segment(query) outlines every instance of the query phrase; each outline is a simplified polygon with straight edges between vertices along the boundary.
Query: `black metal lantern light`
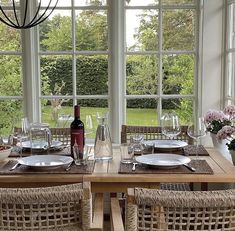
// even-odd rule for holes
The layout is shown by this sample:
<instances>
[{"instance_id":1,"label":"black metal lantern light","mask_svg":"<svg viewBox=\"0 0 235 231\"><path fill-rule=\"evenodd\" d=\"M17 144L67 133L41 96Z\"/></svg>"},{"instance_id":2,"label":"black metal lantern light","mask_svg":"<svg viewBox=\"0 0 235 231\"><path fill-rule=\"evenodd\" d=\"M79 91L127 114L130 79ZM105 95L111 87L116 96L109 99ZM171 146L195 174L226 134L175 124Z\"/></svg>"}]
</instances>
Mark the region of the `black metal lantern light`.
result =
<instances>
[{"instance_id":1,"label":"black metal lantern light","mask_svg":"<svg viewBox=\"0 0 235 231\"><path fill-rule=\"evenodd\" d=\"M47 6L42 7L42 0L19 0L0 0L0 21L13 28L18 29L27 29L36 26L46 20L52 13L56 7L57 4L59 0L48 0L48 2ZM29 10L32 9L32 8L30 4L35 4L34 10Z\"/></svg>"}]
</instances>

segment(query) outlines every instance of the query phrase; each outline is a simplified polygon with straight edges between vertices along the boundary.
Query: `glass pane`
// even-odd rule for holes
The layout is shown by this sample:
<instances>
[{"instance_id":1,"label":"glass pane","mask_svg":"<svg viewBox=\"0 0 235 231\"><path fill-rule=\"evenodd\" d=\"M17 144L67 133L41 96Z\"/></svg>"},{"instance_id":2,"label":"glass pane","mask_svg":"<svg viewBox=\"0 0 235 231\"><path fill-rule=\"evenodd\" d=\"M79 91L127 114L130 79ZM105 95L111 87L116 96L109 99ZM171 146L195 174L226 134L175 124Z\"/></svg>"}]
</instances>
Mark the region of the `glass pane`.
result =
<instances>
[{"instance_id":1,"label":"glass pane","mask_svg":"<svg viewBox=\"0 0 235 231\"><path fill-rule=\"evenodd\" d=\"M127 50L132 51L136 51L141 50L139 51L150 50L157 50L158 46L158 35L157 31L158 27L158 10L151 10L147 9L149 10L126 10L126 46Z\"/></svg>"},{"instance_id":2,"label":"glass pane","mask_svg":"<svg viewBox=\"0 0 235 231\"><path fill-rule=\"evenodd\" d=\"M40 49L44 51L64 51L71 50L72 48L72 34L71 30L72 26L71 19L71 11L65 10L55 10L51 16L46 20L43 23L39 24L40 30Z\"/></svg>"},{"instance_id":3,"label":"glass pane","mask_svg":"<svg viewBox=\"0 0 235 231\"><path fill-rule=\"evenodd\" d=\"M105 55L84 56L80 55L81 56L77 56L77 60L76 64L77 74L76 72L77 78L77 94L80 95L103 95L108 94L108 57Z\"/></svg>"},{"instance_id":4,"label":"glass pane","mask_svg":"<svg viewBox=\"0 0 235 231\"><path fill-rule=\"evenodd\" d=\"M194 10L171 10L167 11L163 11L163 49L166 50L194 50L195 48L195 22L196 18Z\"/></svg>"},{"instance_id":5,"label":"glass pane","mask_svg":"<svg viewBox=\"0 0 235 231\"><path fill-rule=\"evenodd\" d=\"M72 60L71 56L42 56L41 59L41 79L42 95L52 95L56 96L61 95L72 95L73 90L72 83Z\"/></svg>"},{"instance_id":6,"label":"glass pane","mask_svg":"<svg viewBox=\"0 0 235 231\"><path fill-rule=\"evenodd\" d=\"M89 5L96 6L102 6L107 5L107 0L74 0L75 7L76 6L91 6Z\"/></svg>"},{"instance_id":7,"label":"glass pane","mask_svg":"<svg viewBox=\"0 0 235 231\"><path fill-rule=\"evenodd\" d=\"M127 78L126 87L126 94L129 95L150 95L157 94L158 88L158 59L156 56L152 55L137 55L133 56L129 55L131 56L127 56L126 65L126 69L127 73L126 74Z\"/></svg>"},{"instance_id":8,"label":"glass pane","mask_svg":"<svg viewBox=\"0 0 235 231\"><path fill-rule=\"evenodd\" d=\"M3 96L21 96L23 95L22 90L23 92L22 85L22 71L21 69L22 63L21 57L16 56L4 55L5 56L0 56L0 95Z\"/></svg>"},{"instance_id":9,"label":"glass pane","mask_svg":"<svg viewBox=\"0 0 235 231\"><path fill-rule=\"evenodd\" d=\"M157 124L157 111L158 101L155 99L128 99L127 101L127 105L126 116L127 116L126 120L127 125L137 125L142 126L140 125L152 126L156 126Z\"/></svg>"},{"instance_id":10,"label":"glass pane","mask_svg":"<svg viewBox=\"0 0 235 231\"><path fill-rule=\"evenodd\" d=\"M50 3L49 7L50 5L50 7L54 7L57 1L58 0L53 0L47 1L49 0L41 0L41 3L42 7L47 7L49 3ZM59 0L58 1L57 6L60 7L67 6L71 6L71 0ZM49 2L52 1L50 2L52 3Z\"/></svg>"},{"instance_id":11,"label":"glass pane","mask_svg":"<svg viewBox=\"0 0 235 231\"><path fill-rule=\"evenodd\" d=\"M7 137L12 133L14 127L17 123L19 118L21 118L23 114L23 110L22 101L14 99L9 100L9 99L5 100L0 100L0 112L1 110L0 117L0 122L1 120L0 127L0 136Z\"/></svg>"},{"instance_id":12,"label":"glass pane","mask_svg":"<svg viewBox=\"0 0 235 231\"><path fill-rule=\"evenodd\" d=\"M167 5L176 5L191 4L195 4L197 0L162 0L162 4Z\"/></svg>"},{"instance_id":13,"label":"glass pane","mask_svg":"<svg viewBox=\"0 0 235 231\"><path fill-rule=\"evenodd\" d=\"M228 61L228 71L227 88L227 95L228 97L232 97L233 93L234 91L235 93L235 85L234 87L235 79L235 54L231 53L233 54L229 54Z\"/></svg>"},{"instance_id":14,"label":"glass pane","mask_svg":"<svg viewBox=\"0 0 235 231\"><path fill-rule=\"evenodd\" d=\"M76 13L76 49L79 50L108 50L108 36L107 15L107 11L103 10L77 10Z\"/></svg>"},{"instance_id":15,"label":"glass pane","mask_svg":"<svg viewBox=\"0 0 235 231\"><path fill-rule=\"evenodd\" d=\"M155 5L159 4L159 1L157 0L146 0L142 1L138 0L125 0L126 5L131 6L144 6Z\"/></svg>"},{"instance_id":16,"label":"glass pane","mask_svg":"<svg viewBox=\"0 0 235 231\"><path fill-rule=\"evenodd\" d=\"M235 21L234 23L235 19L235 4L230 4L228 7L228 22L227 20L228 26L227 24L228 28L228 48L235 48Z\"/></svg>"},{"instance_id":17,"label":"glass pane","mask_svg":"<svg viewBox=\"0 0 235 231\"><path fill-rule=\"evenodd\" d=\"M179 116L181 125L187 125L192 117L193 113L193 101L190 99L178 98L176 99L163 99L162 102L162 111L163 113L168 112L173 112L177 114Z\"/></svg>"},{"instance_id":18,"label":"glass pane","mask_svg":"<svg viewBox=\"0 0 235 231\"><path fill-rule=\"evenodd\" d=\"M17 30L12 28L1 22L0 23L0 36L1 34L0 43L0 50L3 51L21 51L22 47L21 46L21 34L20 30ZM0 12L0 17L2 17L2 15Z\"/></svg>"},{"instance_id":19,"label":"glass pane","mask_svg":"<svg viewBox=\"0 0 235 231\"><path fill-rule=\"evenodd\" d=\"M168 94L184 95L193 94L194 74L194 56L192 55L168 55L163 57L163 88L162 90L163 94Z\"/></svg>"}]
</instances>

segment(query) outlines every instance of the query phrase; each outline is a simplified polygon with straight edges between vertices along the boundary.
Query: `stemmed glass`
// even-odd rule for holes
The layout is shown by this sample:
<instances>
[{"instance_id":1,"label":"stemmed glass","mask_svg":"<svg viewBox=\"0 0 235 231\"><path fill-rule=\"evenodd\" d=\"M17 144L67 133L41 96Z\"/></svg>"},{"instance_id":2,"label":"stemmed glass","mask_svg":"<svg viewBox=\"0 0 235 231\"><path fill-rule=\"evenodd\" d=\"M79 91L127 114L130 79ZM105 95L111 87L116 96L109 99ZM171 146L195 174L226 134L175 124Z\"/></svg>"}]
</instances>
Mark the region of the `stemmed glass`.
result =
<instances>
[{"instance_id":1,"label":"stemmed glass","mask_svg":"<svg viewBox=\"0 0 235 231\"><path fill-rule=\"evenodd\" d=\"M162 134L163 134L171 139L172 139L181 133L181 128L178 116L176 114L172 113L166 113L166 114L162 116L161 120L162 126Z\"/></svg>"},{"instance_id":2,"label":"stemmed glass","mask_svg":"<svg viewBox=\"0 0 235 231\"><path fill-rule=\"evenodd\" d=\"M196 152L195 154L197 159L198 157L198 147L200 139L200 138L205 136L206 134L206 126L203 117L199 117L195 119L188 125L187 132L189 136L195 140L196 144Z\"/></svg>"},{"instance_id":3,"label":"stemmed glass","mask_svg":"<svg viewBox=\"0 0 235 231\"><path fill-rule=\"evenodd\" d=\"M86 142L86 146L85 148L89 155L91 151L94 146L94 144L92 143L90 143L91 141L92 140L88 139L89 136L90 135L93 133L93 128L94 128L92 116L93 115L90 114L86 115L85 124L85 134ZM88 140L89 140L90 140L90 141L88 144Z\"/></svg>"}]
</instances>

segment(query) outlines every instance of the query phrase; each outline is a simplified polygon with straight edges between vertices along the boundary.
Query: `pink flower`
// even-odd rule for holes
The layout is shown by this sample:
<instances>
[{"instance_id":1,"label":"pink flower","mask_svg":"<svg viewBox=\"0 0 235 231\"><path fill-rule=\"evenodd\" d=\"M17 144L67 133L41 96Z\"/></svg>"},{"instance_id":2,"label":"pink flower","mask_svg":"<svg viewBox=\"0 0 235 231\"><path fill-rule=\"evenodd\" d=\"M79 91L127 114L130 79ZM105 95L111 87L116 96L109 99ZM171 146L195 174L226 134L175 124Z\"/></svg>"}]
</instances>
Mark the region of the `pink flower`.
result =
<instances>
[{"instance_id":1,"label":"pink flower","mask_svg":"<svg viewBox=\"0 0 235 231\"><path fill-rule=\"evenodd\" d=\"M234 119L235 117L235 105L229 105L225 107L223 111L224 113L225 114L229 116L231 118L229 119Z\"/></svg>"},{"instance_id":2,"label":"pink flower","mask_svg":"<svg viewBox=\"0 0 235 231\"><path fill-rule=\"evenodd\" d=\"M216 138L219 140L221 140L225 139L230 138L234 135L235 135L235 127L229 126L224 126L223 128L219 130L216 136Z\"/></svg>"},{"instance_id":3,"label":"pink flower","mask_svg":"<svg viewBox=\"0 0 235 231\"><path fill-rule=\"evenodd\" d=\"M221 121L221 122L225 120L226 119L228 119L226 115L222 112L224 111L209 110L206 114L204 118L205 122L205 123L209 124L213 121Z\"/></svg>"}]
</instances>

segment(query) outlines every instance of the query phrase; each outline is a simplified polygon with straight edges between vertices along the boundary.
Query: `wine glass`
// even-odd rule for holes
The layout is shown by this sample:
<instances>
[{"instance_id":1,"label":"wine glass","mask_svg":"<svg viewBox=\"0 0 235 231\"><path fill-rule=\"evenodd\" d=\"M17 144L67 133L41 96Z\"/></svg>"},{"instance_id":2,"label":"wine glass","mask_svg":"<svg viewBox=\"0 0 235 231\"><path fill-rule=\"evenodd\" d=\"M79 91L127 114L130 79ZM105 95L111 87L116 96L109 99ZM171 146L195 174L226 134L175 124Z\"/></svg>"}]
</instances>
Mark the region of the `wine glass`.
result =
<instances>
[{"instance_id":1,"label":"wine glass","mask_svg":"<svg viewBox=\"0 0 235 231\"><path fill-rule=\"evenodd\" d=\"M168 137L172 140L175 137L180 134L181 130L179 119L177 115L173 113L166 113L166 114L162 116L161 120L162 124L162 134L163 134Z\"/></svg>"},{"instance_id":2,"label":"wine glass","mask_svg":"<svg viewBox=\"0 0 235 231\"><path fill-rule=\"evenodd\" d=\"M88 114L90 115L86 115L85 127L85 131L86 135L91 134L93 131L93 122L92 115Z\"/></svg>"},{"instance_id":3,"label":"wine glass","mask_svg":"<svg viewBox=\"0 0 235 231\"><path fill-rule=\"evenodd\" d=\"M189 125L187 129L187 133L190 137L194 139L196 143L196 152L195 154L197 159L198 157L198 147L200 139L200 138L205 136L206 134L206 126L203 117L198 117L198 118L193 120Z\"/></svg>"}]
</instances>

